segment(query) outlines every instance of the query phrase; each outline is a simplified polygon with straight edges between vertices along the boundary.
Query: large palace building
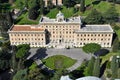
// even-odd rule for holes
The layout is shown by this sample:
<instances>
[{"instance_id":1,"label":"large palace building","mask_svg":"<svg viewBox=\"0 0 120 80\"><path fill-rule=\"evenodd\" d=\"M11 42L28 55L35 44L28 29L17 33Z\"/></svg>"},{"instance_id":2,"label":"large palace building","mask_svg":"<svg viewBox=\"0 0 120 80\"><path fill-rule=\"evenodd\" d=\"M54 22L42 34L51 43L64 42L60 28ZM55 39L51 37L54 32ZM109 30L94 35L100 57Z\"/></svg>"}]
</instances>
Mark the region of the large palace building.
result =
<instances>
[{"instance_id":1,"label":"large palace building","mask_svg":"<svg viewBox=\"0 0 120 80\"><path fill-rule=\"evenodd\" d=\"M31 47L45 47L49 46L54 47L60 47L58 46L66 47L70 46L71 47L81 47L88 43L97 43L101 45L103 47L111 47L113 34L113 31L110 25L82 25L81 21L81 17L80 16L76 17L72 17L67 19L65 19L63 13L59 12L56 16L56 19L51 19L47 17L42 17L38 25L14 25L10 28L8 32L9 34L11 45L28 44L30 44Z\"/></svg>"}]
</instances>

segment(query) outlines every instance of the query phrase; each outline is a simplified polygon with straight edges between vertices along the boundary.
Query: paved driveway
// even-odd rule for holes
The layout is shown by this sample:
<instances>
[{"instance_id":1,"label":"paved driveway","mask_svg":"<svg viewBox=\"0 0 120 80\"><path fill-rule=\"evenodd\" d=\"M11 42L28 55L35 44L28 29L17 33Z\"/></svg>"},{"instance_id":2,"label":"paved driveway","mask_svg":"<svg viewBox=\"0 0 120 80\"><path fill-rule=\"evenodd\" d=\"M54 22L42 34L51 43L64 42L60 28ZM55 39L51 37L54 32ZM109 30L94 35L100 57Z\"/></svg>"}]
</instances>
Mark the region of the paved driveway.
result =
<instances>
[{"instance_id":1,"label":"paved driveway","mask_svg":"<svg viewBox=\"0 0 120 80\"><path fill-rule=\"evenodd\" d=\"M76 59L77 61L73 66L68 69L69 70L71 71L75 69L81 65L82 61L86 59L89 60L90 59L90 55L83 52L81 48L67 49L43 49L33 48L30 50L31 54L28 58L29 59L30 58L37 59L41 59L49 57L55 55L63 55L73 58L71 59ZM40 63L39 61L38 63Z\"/></svg>"}]
</instances>

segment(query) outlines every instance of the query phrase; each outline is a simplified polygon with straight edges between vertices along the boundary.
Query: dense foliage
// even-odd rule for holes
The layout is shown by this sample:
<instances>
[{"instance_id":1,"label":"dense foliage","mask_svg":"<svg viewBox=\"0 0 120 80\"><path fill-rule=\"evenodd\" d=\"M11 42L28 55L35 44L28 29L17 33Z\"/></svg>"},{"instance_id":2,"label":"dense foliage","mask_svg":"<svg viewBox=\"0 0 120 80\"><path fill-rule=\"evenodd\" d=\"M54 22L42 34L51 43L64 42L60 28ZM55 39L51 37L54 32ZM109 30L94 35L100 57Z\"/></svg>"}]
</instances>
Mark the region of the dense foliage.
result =
<instances>
[{"instance_id":1,"label":"dense foliage","mask_svg":"<svg viewBox=\"0 0 120 80\"><path fill-rule=\"evenodd\" d=\"M84 22L85 20L85 23L90 24L103 24L104 22L102 15L102 14L95 9L94 9L90 12L92 13L88 13L90 14L85 18Z\"/></svg>"},{"instance_id":2,"label":"dense foliage","mask_svg":"<svg viewBox=\"0 0 120 80\"><path fill-rule=\"evenodd\" d=\"M95 61L95 58L93 56L90 61L89 60L88 65L85 70L84 73L85 76L92 76L93 74L93 69Z\"/></svg>"},{"instance_id":3,"label":"dense foliage","mask_svg":"<svg viewBox=\"0 0 120 80\"><path fill-rule=\"evenodd\" d=\"M120 48L120 45L118 37L116 37L113 42L112 49L113 52L117 52Z\"/></svg>"},{"instance_id":4,"label":"dense foliage","mask_svg":"<svg viewBox=\"0 0 120 80\"><path fill-rule=\"evenodd\" d=\"M90 43L88 44L87 44L84 46L82 48L84 52L93 54L97 51L100 50L101 46L98 44L94 43Z\"/></svg>"},{"instance_id":5,"label":"dense foliage","mask_svg":"<svg viewBox=\"0 0 120 80\"><path fill-rule=\"evenodd\" d=\"M112 79L113 79L117 78L119 74L118 75L118 71L119 65L118 67L119 63L117 61L117 57L115 56L113 56L111 63L111 67L112 75Z\"/></svg>"},{"instance_id":6,"label":"dense foliage","mask_svg":"<svg viewBox=\"0 0 120 80\"><path fill-rule=\"evenodd\" d=\"M80 5L81 3L80 10L82 12L86 11L85 10L85 0L81 0L81 1Z\"/></svg>"},{"instance_id":7,"label":"dense foliage","mask_svg":"<svg viewBox=\"0 0 120 80\"><path fill-rule=\"evenodd\" d=\"M2 71L10 68L11 66L11 56L12 56L10 52L11 46L10 48L10 43L9 42L6 42L2 43L2 44L0 52L0 71Z\"/></svg>"},{"instance_id":8,"label":"dense foliage","mask_svg":"<svg viewBox=\"0 0 120 80\"><path fill-rule=\"evenodd\" d=\"M93 71L93 76L99 77L100 75L100 58L98 57L95 61Z\"/></svg>"}]
</instances>

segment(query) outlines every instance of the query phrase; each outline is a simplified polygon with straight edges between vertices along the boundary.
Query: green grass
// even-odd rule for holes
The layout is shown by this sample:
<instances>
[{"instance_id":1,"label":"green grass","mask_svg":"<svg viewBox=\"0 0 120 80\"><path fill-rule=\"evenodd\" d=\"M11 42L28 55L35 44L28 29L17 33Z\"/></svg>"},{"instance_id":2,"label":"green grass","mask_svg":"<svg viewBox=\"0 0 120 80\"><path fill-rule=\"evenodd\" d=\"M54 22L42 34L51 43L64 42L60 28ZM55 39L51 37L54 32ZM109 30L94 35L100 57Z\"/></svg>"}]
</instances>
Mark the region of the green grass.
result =
<instances>
[{"instance_id":1,"label":"green grass","mask_svg":"<svg viewBox=\"0 0 120 80\"><path fill-rule=\"evenodd\" d=\"M64 8L60 11L64 14L65 18L66 18L70 17L74 15L73 10L73 8L67 8L63 6L62 8ZM50 18L56 18L56 16L59 11L57 8L53 8L55 9L51 9L50 11L46 16Z\"/></svg>"},{"instance_id":2,"label":"green grass","mask_svg":"<svg viewBox=\"0 0 120 80\"><path fill-rule=\"evenodd\" d=\"M76 13L77 15L86 16L90 13L92 9L96 9L100 12L103 13L109 9L113 4L109 2L105 1L101 1L100 3L92 5L93 4L90 4L96 0L92 0L92 1L91 3L91 0L86 0L85 4L86 4L87 7L89 5L90 8L88 9L83 13L80 12L80 11ZM120 16L120 8L119 10L120 6L119 4L115 4L115 7L117 11L119 14Z\"/></svg>"},{"instance_id":3,"label":"green grass","mask_svg":"<svg viewBox=\"0 0 120 80\"><path fill-rule=\"evenodd\" d=\"M54 55L56 56L52 56L46 59L45 59L41 61L45 62L45 65L50 68L53 69L55 69L55 61L58 60L56 61L61 61L62 60L63 61L62 66L62 68L68 68L75 64L76 62L76 60L70 58L62 55Z\"/></svg>"},{"instance_id":4,"label":"green grass","mask_svg":"<svg viewBox=\"0 0 120 80\"><path fill-rule=\"evenodd\" d=\"M94 5L94 9L95 8L99 11L103 13L104 12L108 10L112 5L111 3L103 1L101 1L98 5Z\"/></svg>"},{"instance_id":5,"label":"green grass","mask_svg":"<svg viewBox=\"0 0 120 80\"><path fill-rule=\"evenodd\" d=\"M20 16L18 17L15 23L16 24L38 24L39 23L39 19L35 20L29 20L28 17L28 12L27 12L25 13L24 13ZM40 18L40 17L39 16L39 18Z\"/></svg>"}]
</instances>

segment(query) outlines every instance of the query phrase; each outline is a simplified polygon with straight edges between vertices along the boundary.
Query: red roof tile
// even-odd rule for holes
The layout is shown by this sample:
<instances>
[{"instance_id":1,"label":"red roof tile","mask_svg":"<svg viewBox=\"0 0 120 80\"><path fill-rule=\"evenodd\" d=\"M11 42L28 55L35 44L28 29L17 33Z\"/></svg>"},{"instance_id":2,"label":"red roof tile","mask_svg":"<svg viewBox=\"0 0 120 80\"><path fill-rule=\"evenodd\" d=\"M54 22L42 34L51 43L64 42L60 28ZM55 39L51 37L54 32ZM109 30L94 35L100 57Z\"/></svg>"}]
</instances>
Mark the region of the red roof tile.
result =
<instances>
[{"instance_id":1,"label":"red roof tile","mask_svg":"<svg viewBox=\"0 0 120 80\"><path fill-rule=\"evenodd\" d=\"M44 31L44 29L39 27L33 27L30 25L14 25L11 31Z\"/></svg>"}]
</instances>

